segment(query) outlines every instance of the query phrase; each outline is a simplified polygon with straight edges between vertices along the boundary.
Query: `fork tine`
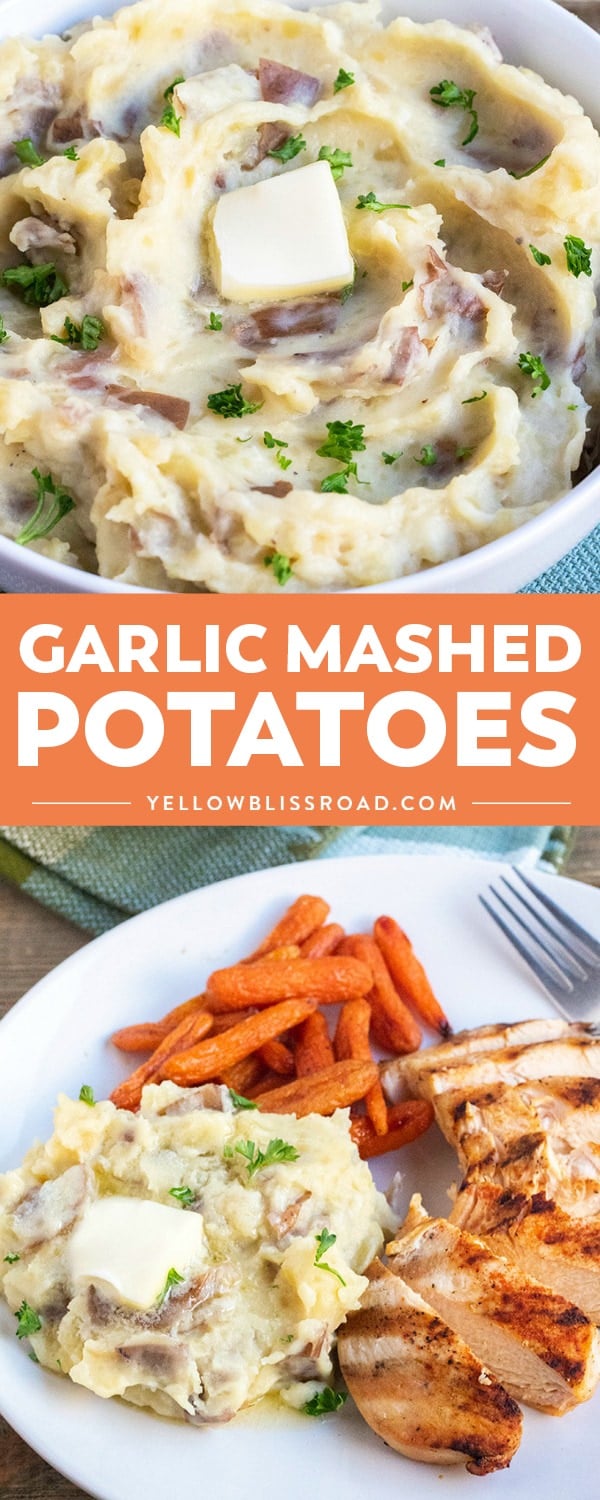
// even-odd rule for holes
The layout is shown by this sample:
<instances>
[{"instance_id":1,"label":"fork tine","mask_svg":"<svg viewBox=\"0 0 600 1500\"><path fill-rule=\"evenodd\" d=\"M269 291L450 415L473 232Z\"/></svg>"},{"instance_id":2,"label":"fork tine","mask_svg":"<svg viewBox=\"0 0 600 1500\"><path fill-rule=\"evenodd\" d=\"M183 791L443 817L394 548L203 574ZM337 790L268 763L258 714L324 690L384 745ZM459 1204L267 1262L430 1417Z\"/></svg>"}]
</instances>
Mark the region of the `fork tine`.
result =
<instances>
[{"instance_id":1,"label":"fork tine","mask_svg":"<svg viewBox=\"0 0 600 1500\"><path fill-rule=\"evenodd\" d=\"M541 904L566 928L581 947L580 956L587 958L596 967L600 967L600 943L549 896L544 892L517 866L512 866L512 870L534 895Z\"/></svg>"},{"instance_id":2,"label":"fork tine","mask_svg":"<svg viewBox=\"0 0 600 1500\"><path fill-rule=\"evenodd\" d=\"M558 926L552 924L537 912L533 904L521 893L514 888L505 876L500 876L501 881L515 899L526 911L530 913L536 923L551 936L559 951L556 952L545 944L535 931L529 928L530 936L537 940L552 957L568 971L584 981L588 978L588 972L578 960L573 949L571 949ZM519 920L517 913L513 910L514 919ZM523 921L523 926L527 930L527 924Z\"/></svg>"},{"instance_id":3,"label":"fork tine","mask_svg":"<svg viewBox=\"0 0 600 1500\"><path fill-rule=\"evenodd\" d=\"M501 914L497 912L483 895L479 894L479 900L489 915L523 959L527 966L533 971L543 988L558 1007L562 1011L561 1000L573 991L573 986L567 976L555 965L556 979L552 974L549 967L538 958L505 921ZM568 1011L563 1010L563 1014L570 1018Z\"/></svg>"},{"instance_id":4,"label":"fork tine","mask_svg":"<svg viewBox=\"0 0 600 1500\"><path fill-rule=\"evenodd\" d=\"M542 936L535 932L528 923L501 893L492 886L490 891L527 936L544 954L548 963L574 987L574 981L581 978L581 972L572 968L570 962L548 945ZM585 973L583 978L588 978Z\"/></svg>"}]
</instances>

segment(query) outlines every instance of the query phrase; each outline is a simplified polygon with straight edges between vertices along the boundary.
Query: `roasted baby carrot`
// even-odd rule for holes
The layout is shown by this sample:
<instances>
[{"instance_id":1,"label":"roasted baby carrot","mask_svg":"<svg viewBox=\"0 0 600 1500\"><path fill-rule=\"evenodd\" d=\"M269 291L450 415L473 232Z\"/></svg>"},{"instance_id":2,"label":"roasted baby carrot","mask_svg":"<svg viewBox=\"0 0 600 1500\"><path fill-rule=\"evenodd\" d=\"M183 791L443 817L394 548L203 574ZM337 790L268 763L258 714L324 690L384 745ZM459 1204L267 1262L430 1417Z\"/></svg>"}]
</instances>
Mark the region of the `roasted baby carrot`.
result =
<instances>
[{"instance_id":1,"label":"roasted baby carrot","mask_svg":"<svg viewBox=\"0 0 600 1500\"><path fill-rule=\"evenodd\" d=\"M407 936L394 919L388 916L380 916L374 924L374 935L396 986L407 1000L412 1004L425 1023L445 1038L451 1035L452 1028L443 1010L435 996L428 978Z\"/></svg>"},{"instance_id":2,"label":"roasted baby carrot","mask_svg":"<svg viewBox=\"0 0 600 1500\"><path fill-rule=\"evenodd\" d=\"M371 1009L367 1000L359 999L348 1002L341 1007L334 1039L335 1056L339 1060L353 1058L357 1060L372 1061L369 1039L371 1016ZM378 1135L383 1135L388 1128L387 1109L381 1085L378 1078L364 1097L366 1113Z\"/></svg>"},{"instance_id":3,"label":"roasted baby carrot","mask_svg":"<svg viewBox=\"0 0 600 1500\"><path fill-rule=\"evenodd\" d=\"M161 1075L183 1086L199 1084L220 1076L234 1065L260 1048L268 1041L303 1021L314 1008L315 1000L307 998L296 998L268 1008L250 1017L218 1036L208 1038L192 1048L180 1049L178 1055L169 1058ZM267 965L268 969L276 972L278 965Z\"/></svg>"},{"instance_id":4,"label":"roasted baby carrot","mask_svg":"<svg viewBox=\"0 0 600 1500\"><path fill-rule=\"evenodd\" d=\"M301 958L287 962L272 962L267 958L251 964L238 965L215 971L209 978L207 985L210 1007L213 1011L243 1008L249 1005L268 1006L280 1000L310 995L322 1003L335 1003L365 995L372 985L370 969L353 958L332 956L318 959Z\"/></svg>"},{"instance_id":5,"label":"roasted baby carrot","mask_svg":"<svg viewBox=\"0 0 600 1500\"><path fill-rule=\"evenodd\" d=\"M239 1095L248 1097L249 1092L264 1074L264 1066L258 1053L254 1053L234 1064L228 1069L221 1072L220 1081Z\"/></svg>"},{"instance_id":6,"label":"roasted baby carrot","mask_svg":"<svg viewBox=\"0 0 600 1500\"><path fill-rule=\"evenodd\" d=\"M249 958L245 962L253 962L279 946L291 944L301 944L314 930L322 925L329 912L329 905L321 898L303 894L293 902L279 921Z\"/></svg>"},{"instance_id":7,"label":"roasted baby carrot","mask_svg":"<svg viewBox=\"0 0 600 1500\"><path fill-rule=\"evenodd\" d=\"M277 1075L290 1078L294 1076L296 1071L294 1055L290 1048L278 1040L273 1040L264 1044L260 1049L260 1055L264 1065Z\"/></svg>"},{"instance_id":8,"label":"roasted baby carrot","mask_svg":"<svg viewBox=\"0 0 600 1500\"><path fill-rule=\"evenodd\" d=\"M404 1054L418 1049L421 1039L421 1031L414 1017L399 995L380 949L372 937L362 934L346 936L340 949L351 954L370 968L372 987L368 996L371 1009L371 1028L374 1040L387 1052Z\"/></svg>"},{"instance_id":9,"label":"roasted baby carrot","mask_svg":"<svg viewBox=\"0 0 600 1500\"><path fill-rule=\"evenodd\" d=\"M313 1074L331 1066L336 1060L325 1017L322 1012L317 1010L305 1020L298 1029L295 1053L295 1064L298 1077Z\"/></svg>"},{"instance_id":10,"label":"roasted baby carrot","mask_svg":"<svg viewBox=\"0 0 600 1500\"><path fill-rule=\"evenodd\" d=\"M242 1010L215 1013L211 1012L213 1015L213 1023L212 1034L217 1035L224 1032L234 1025L238 1025L243 1020L257 1013L255 1007L250 1007Z\"/></svg>"},{"instance_id":11,"label":"roasted baby carrot","mask_svg":"<svg viewBox=\"0 0 600 1500\"><path fill-rule=\"evenodd\" d=\"M126 1027L114 1033L111 1038L112 1043L121 1051L130 1053L149 1051L154 1051L164 1038L165 1032L160 1022L156 1023L148 1022Z\"/></svg>"},{"instance_id":12,"label":"roasted baby carrot","mask_svg":"<svg viewBox=\"0 0 600 1500\"><path fill-rule=\"evenodd\" d=\"M260 1108L266 1112L295 1114L301 1117L313 1113L324 1115L333 1114L336 1109L345 1107L363 1098L378 1077L376 1064L351 1060L336 1063L318 1073L300 1078L273 1090L261 1094L259 1100Z\"/></svg>"},{"instance_id":13,"label":"roasted baby carrot","mask_svg":"<svg viewBox=\"0 0 600 1500\"><path fill-rule=\"evenodd\" d=\"M318 958L328 956L336 952L339 944L345 935L343 927L337 923L331 923L316 929L301 945L300 950L301 956L308 958Z\"/></svg>"},{"instance_id":14,"label":"roasted baby carrot","mask_svg":"<svg viewBox=\"0 0 600 1500\"><path fill-rule=\"evenodd\" d=\"M134 1110L139 1107L143 1088L147 1083L157 1080L162 1067L170 1057L206 1037L212 1026L213 1019L211 1013L199 1011L195 1014L184 1018L159 1045L147 1060L127 1079L118 1086L111 1095L112 1102L119 1108Z\"/></svg>"},{"instance_id":15,"label":"roasted baby carrot","mask_svg":"<svg viewBox=\"0 0 600 1500\"><path fill-rule=\"evenodd\" d=\"M385 1134L378 1135L367 1116L357 1116L351 1121L350 1133L359 1150L360 1156L364 1159L398 1149L416 1139L428 1129L433 1119L433 1109L427 1100L404 1100L388 1111L388 1125Z\"/></svg>"}]
</instances>

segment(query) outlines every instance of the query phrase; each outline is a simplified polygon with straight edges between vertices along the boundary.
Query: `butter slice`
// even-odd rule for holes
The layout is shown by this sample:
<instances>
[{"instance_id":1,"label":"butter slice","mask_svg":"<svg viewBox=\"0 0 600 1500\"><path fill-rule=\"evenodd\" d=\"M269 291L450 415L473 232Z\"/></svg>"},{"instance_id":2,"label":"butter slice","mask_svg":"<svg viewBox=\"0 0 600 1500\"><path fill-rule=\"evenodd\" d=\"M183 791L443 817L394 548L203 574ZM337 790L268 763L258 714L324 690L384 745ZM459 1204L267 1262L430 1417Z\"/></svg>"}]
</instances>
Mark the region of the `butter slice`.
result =
<instances>
[{"instance_id":1,"label":"butter slice","mask_svg":"<svg viewBox=\"0 0 600 1500\"><path fill-rule=\"evenodd\" d=\"M279 175L265 181L224 194L217 202L213 220L213 230L218 288L223 297L237 302L274 301L340 289L352 281L354 271L341 204L329 163L321 161Z\"/></svg>"},{"instance_id":2,"label":"butter slice","mask_svg":"<svg viewBox=\"0 0 600 1500\"><path fill-rule=\"evenodd\" d=\"M99 1281L110 1285L119 1301L137 1309L147 1309L155 1304L164 1289L169 1270L174 1269L182 1276L204 1257L203 1221L201 1215L152 1201L115 1195L99 1199L92 1204L70 1238L69 1247L70 1270L74 1283Z\"/></svg>"}]
</instances>

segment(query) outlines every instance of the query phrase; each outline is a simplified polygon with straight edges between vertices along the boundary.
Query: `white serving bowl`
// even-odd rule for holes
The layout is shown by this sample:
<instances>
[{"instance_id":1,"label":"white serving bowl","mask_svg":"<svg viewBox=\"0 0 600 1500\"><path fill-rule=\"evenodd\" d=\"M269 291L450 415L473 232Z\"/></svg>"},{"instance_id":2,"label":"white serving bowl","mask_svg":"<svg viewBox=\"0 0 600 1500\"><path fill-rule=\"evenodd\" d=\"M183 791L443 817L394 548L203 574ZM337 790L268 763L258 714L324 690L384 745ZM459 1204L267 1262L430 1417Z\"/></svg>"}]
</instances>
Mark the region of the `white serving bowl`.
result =
<instances>
[{"instance_id":1,"label":"white serving bowl","mask_svg":"<svg viewBox=\"0 0 600 1500\"><path fill-rule=\"evenodd\" d=\"M444 18L459 24L486 24L493 33L507 62L532 68L564 93L575 96L598 128L600 124L598 81L600 74L600 35L551 0L383 0L383 15L386 22L401 14L422 22ZM515 531L464 556L398 580L377 584L355 592L363 593L512 592L524 586L581 540L600 518L600 468L538 516ZM10 592L140 592L136 588L73 569L0 537L0 588ZM110 15L119 7L116 0L7 0L0 0L0 36L59 32L92 14ZM292 0L301 9L308 8L304 0Z\"/></svg>"}]
</instances>

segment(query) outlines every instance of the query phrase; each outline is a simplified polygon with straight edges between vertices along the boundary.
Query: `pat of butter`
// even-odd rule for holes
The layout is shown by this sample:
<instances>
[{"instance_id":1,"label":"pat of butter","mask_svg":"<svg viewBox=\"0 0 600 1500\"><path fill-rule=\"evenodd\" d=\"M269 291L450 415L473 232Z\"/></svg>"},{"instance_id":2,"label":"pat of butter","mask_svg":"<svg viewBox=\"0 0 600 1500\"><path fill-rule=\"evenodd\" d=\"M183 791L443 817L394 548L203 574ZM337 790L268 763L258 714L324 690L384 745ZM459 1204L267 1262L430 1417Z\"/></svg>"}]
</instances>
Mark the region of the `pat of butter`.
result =
<instances>
[{"instance_id":1,"label":"pat of butter","mask_svg":"<svg viewBox=\"0 0 600 1500\"><path fill-rule=\"evenodd\" d=\"M156 1303L164 1289L169 1271L173 1268L182 1276L204 1257L203 1221L201 1215L147 1200L120 1196L107 1196L92 1204L70 1238L69 1247L70 1270L74 1283L100 1281L109 1284L120 1301L138 1309L148 1309Z\"/></svg>"},{"instance_id":2,"label":"pat of butter","mask_svg":"<svg viewBox=\"0 0 600 1500\"><path fill-rule=\"evenodd\" d=\"M354 272L340 200L329 163L320 161L223 195L217 202L213 220L213 230L218 287L222 297L240 302L278 300L339 289L352 281Z\"/></svg>"}]
</instances>

